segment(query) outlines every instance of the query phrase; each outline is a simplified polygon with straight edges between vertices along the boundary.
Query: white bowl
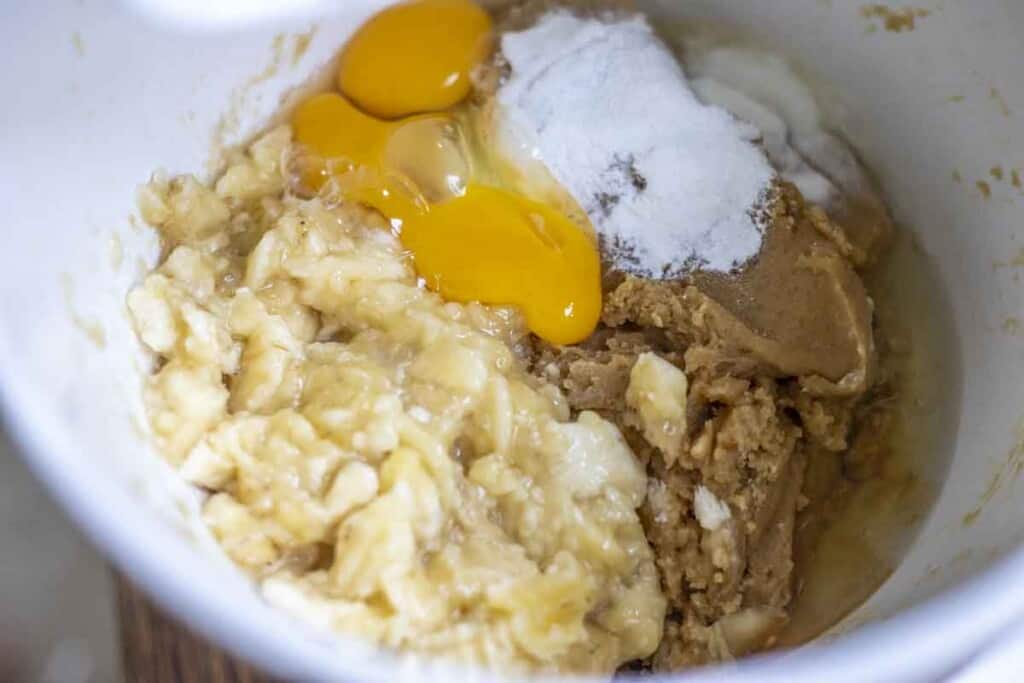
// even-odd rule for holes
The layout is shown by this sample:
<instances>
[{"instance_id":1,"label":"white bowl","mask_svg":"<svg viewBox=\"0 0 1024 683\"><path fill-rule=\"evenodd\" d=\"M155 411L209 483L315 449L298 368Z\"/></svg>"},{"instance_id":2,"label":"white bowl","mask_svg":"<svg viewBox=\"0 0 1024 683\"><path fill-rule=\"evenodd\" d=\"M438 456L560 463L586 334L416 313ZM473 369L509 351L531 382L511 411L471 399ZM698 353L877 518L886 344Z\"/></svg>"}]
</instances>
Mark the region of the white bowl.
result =
<instances>
[{"instance_id":1,"label":"white bowl","mask_svg":"<svg viewBox=\"0 0 1024 683\"><path fill-rule=\"evenodd\" d=\"M6 426L37 476L113 562L175 616L234 653L288 680L375 680L423 676L423 669L348 640L317 637L262 604L252 589L211 548L194 516L194 499L146 445L139 395L141 371L147 363L124 316L124 294L158 255L153 233L131 222L134 188L157 166L172 172L202 171L214 142L229 144L243 139L267 120L283 92L304 80L380 2L351 2L320 24L303 53L302 26L277 26L228 36L169 34L108 3L47 0L10 6L0 27L0 49L5 97L0 135L0 200L7 237L0 254L0 393ZM1024 611L1024 516L1013 489L1024 460L1022 434L1024 338L1017 336L1024 295L1018 276L1024 257L1017 235L1024 223L1024 196L1007 175L1014 164L1024 164L1024 136L1017 135L1024 108L1024 79L1020 79L1024 4L1013 0L937 3L911 32L870 31L859 0L692 0L684 4L665 0L652 8L667 15L725 22L790 55L814 81L831 85L843 131L877 173L899 222L916 234L938 282L916 295L947 303L951 314L935 328L946 350L944 367L936 367L935 410L950 410L944 447L930 456L946 479L919 534L896 571L875 595L816 644L787 653L679 675L694 680L862 681L931 679L957 665ZM989 173L997 164L1007 173L1000 181ZM989 182L991 198L975 184Z\"/></svg>"}]
</instances>

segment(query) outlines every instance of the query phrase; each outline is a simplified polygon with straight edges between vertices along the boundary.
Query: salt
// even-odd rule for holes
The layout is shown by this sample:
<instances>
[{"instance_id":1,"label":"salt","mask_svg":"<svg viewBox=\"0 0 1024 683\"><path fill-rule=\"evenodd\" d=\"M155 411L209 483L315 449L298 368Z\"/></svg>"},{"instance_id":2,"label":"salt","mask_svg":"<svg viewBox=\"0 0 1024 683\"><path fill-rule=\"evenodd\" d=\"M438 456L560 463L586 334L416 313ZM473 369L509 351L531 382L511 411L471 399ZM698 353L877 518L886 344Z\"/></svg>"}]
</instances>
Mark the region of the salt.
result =
<instances>
[{"instance_id":1,"label":"salt","mask_svg":"<svg viewBox=\"0 0 1024 683\"><path fill-rule=\"evenodd\" d=\"M600 19L577 17L563 11L545 15L531 29L503 35L501 49L511 74L498 91L503 130L517 139L526 139L557 181L567 189L587 213L615 267L648 277L675 275L694 268L726 272L741 265L759 252L764 230L758 211L764 204L775 173L756 142L760 132L719 108L699 102L678 63L641 16Z\"/></svg>"},{"instance_id":2,"label":"salt","mask_svg":"<svg viewBox=\"0 0 1024 683\"><path fill-rule=\"evenodd\" d=\"M687 72L696 95L706 103L722 107L760 130L763 147L780 176L794 183L806 199L828 210L841 212L845 202L858 198L879 206L884 204L868 174L849 145L832 132L811 89L784 59L767 51L748 46L705 44L701 35L696 34L684 42Z\"/></svg>"}]
</instances>

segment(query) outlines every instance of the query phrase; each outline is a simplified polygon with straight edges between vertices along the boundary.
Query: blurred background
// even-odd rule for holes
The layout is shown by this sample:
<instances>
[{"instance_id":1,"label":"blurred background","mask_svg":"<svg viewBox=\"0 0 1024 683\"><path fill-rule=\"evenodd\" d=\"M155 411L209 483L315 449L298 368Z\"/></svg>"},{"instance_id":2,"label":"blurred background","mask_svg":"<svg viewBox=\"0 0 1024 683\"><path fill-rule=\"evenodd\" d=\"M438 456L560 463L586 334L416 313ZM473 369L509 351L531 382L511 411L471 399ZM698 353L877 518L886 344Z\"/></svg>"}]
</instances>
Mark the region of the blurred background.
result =
<instances>
[{"instance_id":1,"label":"blurred background","mask_svg":"<svg viewBox=\"0 0 1024 683\"><path fill-rule=\"evenodd\" d=\"M0 681L7 683L37 682L56 683L114 682L122 680L112 575L104 562L65 518L14 453L7 439L0 435Z\"/></svg>"}]
</instances>

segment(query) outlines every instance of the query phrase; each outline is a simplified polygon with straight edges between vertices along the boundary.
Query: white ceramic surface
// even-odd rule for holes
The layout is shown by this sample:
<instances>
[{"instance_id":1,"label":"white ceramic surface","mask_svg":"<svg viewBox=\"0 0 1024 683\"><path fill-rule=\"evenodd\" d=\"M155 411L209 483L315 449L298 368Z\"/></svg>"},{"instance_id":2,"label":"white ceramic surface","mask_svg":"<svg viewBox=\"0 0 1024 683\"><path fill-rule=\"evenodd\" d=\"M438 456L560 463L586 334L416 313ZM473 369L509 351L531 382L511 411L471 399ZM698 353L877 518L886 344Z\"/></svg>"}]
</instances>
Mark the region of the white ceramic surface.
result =
<instances>
[{"instance_id":1,"label":"white ceramic surface","mask_svg":"<svg viewBox=\"0 0 1024 683\"><path fill-rule=\"evenodd\" d=\"M154 235L132 223L134 188L155 168L203 172L214 142L235 143L260 127L284 91L309 75L380 2L349 0L319 25L307 52L294 54L305 26L267 26L229 35L175 33L152 25L122 5L96 0L41 0L33 3L5 2L0 37L4 105L0 117L0 203L7 236L0 258L0 391L4 420L31 468L98 546L176 616L232 651L283 677L318 680L390 680L423 677L423 666L369 650L355 641L317 636L269 609L218 555L194 517L194 500L146 445L139 396L140 372L148 365L124 317L123 294L157 255ZM1024 108L1024 81L1019 75L1024 49L1024 4L1014 0L920 0L931 12L910 32L870 31L880 23L861 16L859 0L664 0L651 4L655 11L731 24L790 55L815 82L832 84L836 119L879 176L897 218L916 233L945 290L921 294L948 298L952 313L948 334L951 352L938 389L960 419L950 425L952 462L941 495L904 562L881 590L819 645L679 677L695 680L804 681L927 680L951 669L1024 612L1024 553L1016 550L1024 531L1015 478L1023 460L1024 344L1015 315L1024 318L1024 285L1017 281L1023 262L1024 194L1010 183L1009 170L1024 165L1024 138L1016 135ZM452 676L483 678L480 673L444 670ZM989 174L996 164L1006 170L1002 181ZM975 184L989 182L989 199Z\"/></svg>"}]
</instances>

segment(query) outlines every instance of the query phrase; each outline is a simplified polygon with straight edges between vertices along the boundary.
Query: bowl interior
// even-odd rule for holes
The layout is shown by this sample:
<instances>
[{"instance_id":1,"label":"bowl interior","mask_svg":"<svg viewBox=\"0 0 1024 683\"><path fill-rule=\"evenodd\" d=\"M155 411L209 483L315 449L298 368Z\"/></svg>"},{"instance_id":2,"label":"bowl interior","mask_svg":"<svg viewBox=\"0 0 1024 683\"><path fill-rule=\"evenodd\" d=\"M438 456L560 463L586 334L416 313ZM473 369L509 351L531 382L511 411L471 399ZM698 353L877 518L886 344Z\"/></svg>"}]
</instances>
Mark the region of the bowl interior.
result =
<instances>
[{"instance_id":1,"label":"bowl interior","mask_svg":"<svg viewBox=\"0 0 1024 683\"><path fill-rule=\"evenodd\" d=\"M393 678L392 659L347 640L329 641L294 626L264 606L217 553L195 517L195 500L147 446L139 396L140 378L148 364L124 315L124 295L159 255L155 236L134 217L134 188L154 170L208 173L218 150L248 138L270 117L284 93L305 81L380 2L351 2L315 25L260 27L229 35L169 33L114 5L47 0L18 6L0 26L0 54L10 67L4 76L10 97L0 140L0 203L6 210L8 242L0 254L0 387L7 424L36 473L117 564L189 624L276 673L299 678ZM1024 385L1016 374L1024 354L1021 226L1024 196L1015 164L1024 165L1024 139L1015 134L1024 105L1024 84L1018 73L1024 5L1008 0L937 4L912 27L865 15L856 0L761 2L755 0L653 0L645 6L664 21L707 21L724 24L788 55L818 88L829 121L851 141L877 175L898 221L914 238L903 245L914 271L896 280L907 311L929 311L911 324L938 353L917 371L923 385L919 414L935 442L919 449L921 479L936 495L894 574L871 599L828 633L829 637L895 616L996 563L1019 544L1024 528L1015 500L1015 481L1024 464ZM945 647L922 638L907 645L870 628L824 649L788 656L790 680L813 676L821 662L849 658L837 680L862 680L865 672L896 671L909 652L928 656L933 671L961 655L977 638ZM935 604L982 636L1024 609L1024 596L1008 596L983 615L952 598ZM735 675L765 675L773 664L753 662ZM999 568L974 589L999 585ZM912 613L891 623L916 628Z\"/></svg>"}]
</instances>

